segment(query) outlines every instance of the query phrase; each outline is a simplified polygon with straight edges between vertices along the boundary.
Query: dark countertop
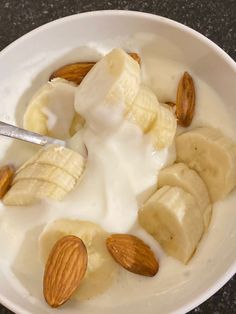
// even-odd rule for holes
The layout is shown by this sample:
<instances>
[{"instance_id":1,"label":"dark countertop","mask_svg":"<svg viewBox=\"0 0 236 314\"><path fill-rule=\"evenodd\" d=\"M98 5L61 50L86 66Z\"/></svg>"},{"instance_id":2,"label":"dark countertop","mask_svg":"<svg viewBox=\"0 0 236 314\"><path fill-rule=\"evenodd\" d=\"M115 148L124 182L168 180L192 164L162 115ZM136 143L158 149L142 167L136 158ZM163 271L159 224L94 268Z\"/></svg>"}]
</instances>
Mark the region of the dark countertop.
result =
<instances>
[{"instance_id":1,"label":"dark countertop","mask_svg":"<svg viewBox=\"0 0 236 314\"><path fill-rule=\"evenodd\" d=\"M100 0L95 1L79 0L0 0L0 50L22 35L41 25L64 16L87 11L107 9L115 9L134 10L152 13L164 16L180 22L191 27L200 32L212 40L222 48L236 61L236 0L154 0L131 0L127 1L123 0L112 0L108 1ZM234 276L225 286L207 301L189 313L232 314L236 313L236 276ZM10 314L11 312L0 305L0 314Z\"/></svg>"}]
</instances>

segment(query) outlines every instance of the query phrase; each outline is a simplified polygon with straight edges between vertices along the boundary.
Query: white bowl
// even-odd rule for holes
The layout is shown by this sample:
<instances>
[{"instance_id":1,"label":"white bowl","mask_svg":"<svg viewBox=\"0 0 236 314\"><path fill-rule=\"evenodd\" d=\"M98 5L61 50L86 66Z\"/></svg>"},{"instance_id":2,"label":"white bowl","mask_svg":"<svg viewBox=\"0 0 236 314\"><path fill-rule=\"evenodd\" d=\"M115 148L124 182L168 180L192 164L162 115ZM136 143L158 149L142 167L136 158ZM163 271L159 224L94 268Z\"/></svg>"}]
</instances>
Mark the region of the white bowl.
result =
<instances>
[{"instance_id":1,"label":"white bowl","mask_svg":"<svg viewBox=\"0 0 236 314\"><path fill-rule=\"evenodd\" d=\"M101 11L81 14L64 18L45 25L29 33L13 43L1 52L0 57L1 74L0 79L0 93L1 99L0 118L5 118L12 122L19 121L21 116L19 108L15 111L16 106L23 108L26 102L33 93L47 78L52 69L61 62L61 57L65 55L64 59L68 62L73 60L69 51L90 43L102 43L111 42L115 38L129 37L135 33L144 32L155 33L160 39L160 49L168 57L184 64L217 91L231 115L236 118L236 110L233 106L236 98L235 82L236 78L236 65L232 59L216 45L200 34L185 26L162 17L143 13L123 11ZM194 259L188 269L189 274L185 279L175 283L166 290L123 302L118 299L112 300L113 307L107 307L105 302L86 309L86 305L60 308L60 313L110 313L181 313L189 311L207 299L225 284L236 271L236 231L235 192L224 203L224 208L219 210L217 205L213 217L213 223L209 231L209 238L201 245L200 252ZM4 267L4 263L1 259L0 280L0 302L16 313L56 313L43 303L43 299L39 302L29 295L18 289L14 281L10 280L13 274ZM11 94L13 80L15 92ZM219 240L217 242L213 241L214 236Z\"/></svg>"}]
</instances>

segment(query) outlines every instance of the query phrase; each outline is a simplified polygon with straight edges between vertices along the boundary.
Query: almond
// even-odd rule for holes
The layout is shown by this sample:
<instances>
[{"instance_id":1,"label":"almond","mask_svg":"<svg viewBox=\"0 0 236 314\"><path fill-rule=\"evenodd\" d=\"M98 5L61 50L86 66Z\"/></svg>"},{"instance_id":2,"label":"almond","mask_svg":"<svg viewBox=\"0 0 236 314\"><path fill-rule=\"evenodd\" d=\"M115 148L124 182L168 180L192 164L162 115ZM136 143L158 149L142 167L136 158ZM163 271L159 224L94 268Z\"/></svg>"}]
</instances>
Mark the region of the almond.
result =
<instances>
[{"instance_id":1,"label":"almond","mask_svg":"<svg viewBox=\"0 0 236 314\"><path fill-rule=\"evenodd\" d=\"M91 69L94 66L95 62L79 62L77 63L69 64L62 67L53 72L50 77L49 80L60 77L73 82L79 85L83 79L86 75ZM130 56L136 61L140 64L140 58L138 54L136 53L129 53Z\"/></svg>"},{"instance_id":2,"label":"almond","mask_svg":"<svg viewBox=\"0 0 236 314\"><path fill-rule=\"evenodd\" d=\"M0 198L1 200L6 193L10 187L13 179L14 175L15 172L14 167L10 166L11 165L7 165L0 168Z\"/></svg>"},{"instance_id":3,"label":"almond","mask_svg":"<svg viewBox=\"0 0 236 314\"><path fill-rule=\"evenodd\" d=\"M122 266L122 267L131 272L137 274L151 277L155 275L158 271L159 267L158 261L156 259L154 254L148 245L147 245L140 239L135 236L127 234L114 234L107 238L106 243L107 248L110 253L116 262Z\"/></svg>"},{"instance_id":4,"label":"almond","mask_svg":"<svg viewBox=\"0 0 236 314\"><path fill-rule=\"evenodd\" d=\"M193 117L195 109L195 92L194 83L192 78L188 72L185 72L178 85L176 104L176 115L178 120L178 124L184 127L188 127L191 124Z\"/></svg>"},{"instance_id":5,"label":"almond","mask_svg":"<svg viewBox=\"0 0 236 314\"><path fill-rule=\"evenodd\" d=\"M71 81L79 85L88 72L90 71L93 66L94 66L95 62L85 62L81 63L75 63L66 65L60 68L51 74L50 78L49 79L51 80L58 77L63 78L69 81Z\"/></svg>"},{"instance_id":6,"label":"almond","mask_svg":"<svg viewBox=\"0 0 236 314\"><path fill-rule=\"evenodd\" d=\"M137 53L131 52L132 53L128 53L133 59L139 63L140 66L141 64L141 59L139 55Z\"/></svg>"},{"instance_id":7,"label":"almond","mask_svg":"<svg viewBox=\"0 0 236 314\"><path fill-rule=\"evenodd\" d=\"M52 307L56 308L68 301L72 294L79 286L86 272L88 259L86 247L81 239L75 236L65 236L56 242L48 258L44 273L43 288L44 296L47 303Z\"/></svg>"}]
</instances>

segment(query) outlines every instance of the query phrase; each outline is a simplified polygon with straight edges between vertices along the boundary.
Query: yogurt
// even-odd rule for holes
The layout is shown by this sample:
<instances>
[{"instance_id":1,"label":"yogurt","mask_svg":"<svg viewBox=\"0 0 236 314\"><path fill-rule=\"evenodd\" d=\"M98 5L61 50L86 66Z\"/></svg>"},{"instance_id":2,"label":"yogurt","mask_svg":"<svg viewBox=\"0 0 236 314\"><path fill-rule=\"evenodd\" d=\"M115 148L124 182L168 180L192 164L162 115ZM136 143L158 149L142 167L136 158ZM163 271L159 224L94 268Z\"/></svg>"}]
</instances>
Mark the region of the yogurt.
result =
<instances>
[{"instance_id":1,"label":"yogurt","mask_svg":"<svg viewBox=\"0 0 236 314\"><path fill-rule=\"evenodd\" d=\"M157 188L157 179L159 170L165 165L170 158L175 156L173 152L171 157L168 148L159 153L155 152L149 140L143 136L142 131L135 125L129 122L123 121L122 117L116 127L109 122L112 117L111 110L102 114L104 123L102 128L93 130L89 128L85 129L83 136L88 152L88 157L86 167L82 180L73 192L69 195L65 201L58 205L58 209L56 215L61 217L66 215L68 217L94 221L110 232L128 232L136 221L138 209L142 204Z\"/></svg>"}]
</instances>

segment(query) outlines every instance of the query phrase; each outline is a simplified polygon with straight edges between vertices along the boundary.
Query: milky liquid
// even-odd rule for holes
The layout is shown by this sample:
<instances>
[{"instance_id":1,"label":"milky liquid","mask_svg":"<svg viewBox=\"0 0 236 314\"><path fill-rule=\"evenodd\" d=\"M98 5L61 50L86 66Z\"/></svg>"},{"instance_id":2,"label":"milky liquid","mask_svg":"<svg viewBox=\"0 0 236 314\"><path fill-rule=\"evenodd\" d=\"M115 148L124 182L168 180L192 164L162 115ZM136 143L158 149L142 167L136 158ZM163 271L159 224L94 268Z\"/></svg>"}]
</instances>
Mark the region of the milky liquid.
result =
<instances>
[{"instance_id":1,"label":"milky liquid","mask_svg":"<svg viewBox=\"0 0 236 314\"><path fill-rule=\"evenodd\" d=\"M160 262L160 269L157 277L151 278L145 278L120 270L120 274L117 280L109 290L102 295L79 305L82 312L99 307L111 307L118 298L120 306L151 296L158 296L168 291L178 289L195 276L205 267L212 267L206 251L210 246L213 255L217 248L216 243L221 238L227 223L222 219L222 228L215 228L215 222L220 208L226 205L231 209L236 194L231 193L231 198L215 205L213 217L209 231L202 241L196 254L192 260L187 266L164 254L157 243L143 230L139 227L136 220L137 210L139 206L137 199L145 191L155 189L158 170L167 163L172 154L167 150L161 152L157 155L153 154L151 147L136 126L118 121L116 127L109 132L113 136L104 135L101 142L101 132L98 137L89 130L83 136L90 152L86 171L80 185L61 203L43 202L31 207L19 208L4 208L1 204L0 231L0 260L3 267L4 263L10 266L19 283L34 297L42 302L41 285L43 269L38 254L37 239L46 223L58 218L76 218L94 221L98 223L107 230L113 232L130 232L144 239L152 248L159 258ZM142 62L143 79L156 93L160 101L175 100L176 88L179 78L187 68L183 65L162 57L156 58L145 52L141 54ZM225 109L222 101L213 89L194 75L197 93L197 103L196 114L191 127L206 125L222 128L223 132L235 139L236 129L232 120ZM11 155L13 161L19 162L18 158ZM6 148L9 142L5 141ZM27 159L31 152L27 154Z\"/></svg>"}]
</instances>

